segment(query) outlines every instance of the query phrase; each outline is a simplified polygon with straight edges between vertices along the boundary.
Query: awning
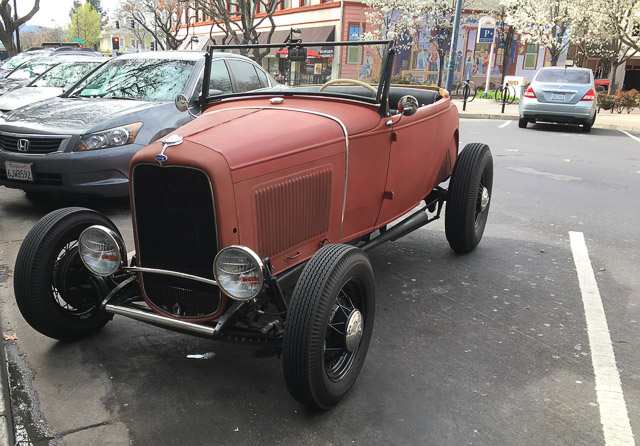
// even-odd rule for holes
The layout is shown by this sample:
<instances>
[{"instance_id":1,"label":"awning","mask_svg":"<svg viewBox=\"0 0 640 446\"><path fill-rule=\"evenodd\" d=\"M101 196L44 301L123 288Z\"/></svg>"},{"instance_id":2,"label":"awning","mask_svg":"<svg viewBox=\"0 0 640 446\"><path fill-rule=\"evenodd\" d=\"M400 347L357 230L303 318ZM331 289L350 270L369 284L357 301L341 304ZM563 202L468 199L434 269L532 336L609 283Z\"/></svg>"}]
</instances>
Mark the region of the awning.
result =
<instances>
[{"instance_id":1,"label":"awning","mask_svg":"<svg viewBox=\"0 0 640 446\"><path fill-rule=\"evenodd\" d=\"M310 58L322 58L323 56L313 51L309 50L307 50L307 57ZM279 54L288 55L288 49L285 48L285 49L277 51L276 53Z\"/></svg>"}]
</instances>

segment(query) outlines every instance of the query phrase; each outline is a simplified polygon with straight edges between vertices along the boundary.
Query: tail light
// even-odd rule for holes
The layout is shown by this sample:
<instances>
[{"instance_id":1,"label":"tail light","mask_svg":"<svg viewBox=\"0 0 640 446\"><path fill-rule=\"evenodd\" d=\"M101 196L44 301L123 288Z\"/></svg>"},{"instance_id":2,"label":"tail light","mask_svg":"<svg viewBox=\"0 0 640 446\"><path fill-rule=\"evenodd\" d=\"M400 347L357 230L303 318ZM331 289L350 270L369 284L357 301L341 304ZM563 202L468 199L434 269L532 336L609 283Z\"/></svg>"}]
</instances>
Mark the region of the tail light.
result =
<instances>
[{"instance_id":1,"label":"tail light","mask_svg":"<svg viewBox=\"0 0 640 446\"><path fill-rule=\"evenodd\" d=\"M535 92L531 86L530 86L525 90L524 97L531 98L536 98Z\"/></svg>"},{"instance_id":2,"label":"tail light","mask_svg":"<svg viewBox=\"0 0 640 446\"><path fill-rule=\"evenodd\" d=\"M582 101L594 101L595 99L595 93L593 89L590 89L583 97L581 100Z\"/></svg>"}]
</instances>

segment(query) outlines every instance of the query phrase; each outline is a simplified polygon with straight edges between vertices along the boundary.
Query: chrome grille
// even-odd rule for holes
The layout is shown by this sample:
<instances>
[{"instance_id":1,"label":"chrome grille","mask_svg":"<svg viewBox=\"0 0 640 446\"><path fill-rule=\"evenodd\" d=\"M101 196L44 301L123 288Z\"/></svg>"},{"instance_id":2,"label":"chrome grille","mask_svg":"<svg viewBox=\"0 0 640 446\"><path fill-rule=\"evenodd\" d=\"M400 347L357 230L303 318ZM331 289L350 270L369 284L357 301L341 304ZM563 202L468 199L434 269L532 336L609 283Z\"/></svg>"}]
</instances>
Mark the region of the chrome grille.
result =
<instances>
[{"instance_id":1,"label":"chrome grille","mask_svg":"<svg viewBox=\"0 0 640 446\"><path fill-rule=\"evenodd\" d=\"M30 135L26 136L0 133L0 150L11 152L27 153L34 154L42 154L54 152L58 150L64 138L56 137L44 137ZM26 142L27 150L19 150L21 140ZM25 144L23 141L23 148Z\"/></svg>"}]
</instances>

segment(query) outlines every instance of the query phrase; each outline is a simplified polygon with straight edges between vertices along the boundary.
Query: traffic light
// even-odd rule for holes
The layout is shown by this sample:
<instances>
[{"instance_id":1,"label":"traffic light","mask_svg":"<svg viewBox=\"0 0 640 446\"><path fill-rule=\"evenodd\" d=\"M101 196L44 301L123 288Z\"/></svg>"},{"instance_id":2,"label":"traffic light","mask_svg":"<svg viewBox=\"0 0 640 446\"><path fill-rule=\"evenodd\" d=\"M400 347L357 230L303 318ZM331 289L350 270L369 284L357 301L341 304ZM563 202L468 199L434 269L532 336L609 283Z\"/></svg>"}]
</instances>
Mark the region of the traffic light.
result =
<instances>
[{"instance_id":1,"label":"traffic light","mask_svg":"<svg viewBox=\"0 0 640 446\"><path fill-rule=\"evenodd\" d=\"M119 37L112 37L112 49L115 50L119 50Z\"/></svg>"},{"instance_id":2,"label":"traffic light","mask_svg":"<svg viewBox=\"0 0 640 446\"><path fill-rule=\"evenodd\" d=\"M152 51L156 51L156 45L155 41L151 41L150 46L150 50Z\"/></svg>"},{"instance_id":3,"label":"traffic light","mask_svg":"<svg viewBox=\"0 0 640 446\"><path fill-rule=\"evenodd\" d=\"M117 19L115 22L115 28L118 29L120 28L119 22Z\"/></svg>"}]
</instances>

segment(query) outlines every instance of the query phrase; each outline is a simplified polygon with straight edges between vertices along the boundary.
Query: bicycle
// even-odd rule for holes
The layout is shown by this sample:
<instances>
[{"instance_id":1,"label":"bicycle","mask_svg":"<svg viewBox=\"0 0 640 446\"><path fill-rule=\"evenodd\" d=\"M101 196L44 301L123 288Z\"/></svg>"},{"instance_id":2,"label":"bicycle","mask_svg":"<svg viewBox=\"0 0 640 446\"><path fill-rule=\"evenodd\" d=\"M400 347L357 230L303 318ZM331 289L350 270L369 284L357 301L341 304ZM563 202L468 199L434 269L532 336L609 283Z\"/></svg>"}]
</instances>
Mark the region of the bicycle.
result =
<instances>
[{"instance_id":1,"label":"bicycle","mask_svg":"<svg viewBox=\"0 0 640 446\"><path fill-rule=\"evenodd\" d=\"M455 94L454 97L463 101L466 97L467 102L471 102L475 97L477 93L477 87L475 83L470 80L466 80L468 81L463 81L459 84L455 90Z\"/></svg>"},{"instance_id":2,"label":"bicycle","mask_svg":"<svg viewBox=\"0 0 640 446\"><path fill-rule=\"evenodd\" d=\"M494 98L497 103L511 104L515 101L516 97L516 88L508 83L506 83L501 85L496 89Z\"/></svg>"}]
</instances>

